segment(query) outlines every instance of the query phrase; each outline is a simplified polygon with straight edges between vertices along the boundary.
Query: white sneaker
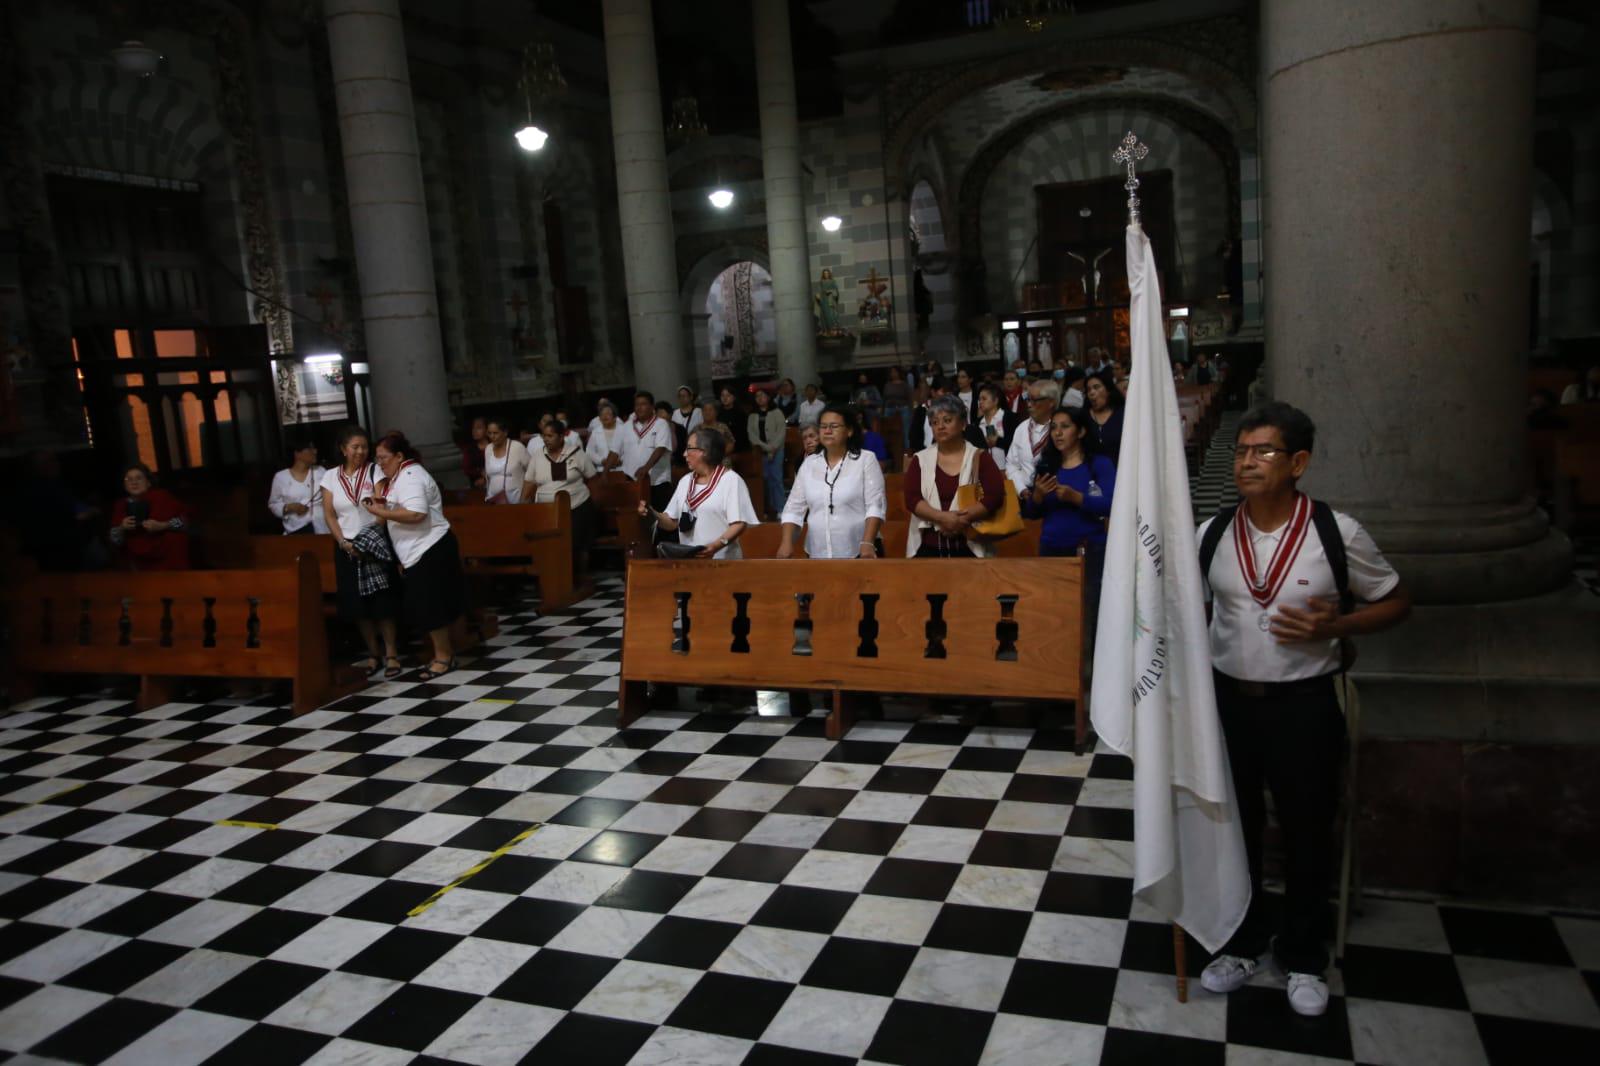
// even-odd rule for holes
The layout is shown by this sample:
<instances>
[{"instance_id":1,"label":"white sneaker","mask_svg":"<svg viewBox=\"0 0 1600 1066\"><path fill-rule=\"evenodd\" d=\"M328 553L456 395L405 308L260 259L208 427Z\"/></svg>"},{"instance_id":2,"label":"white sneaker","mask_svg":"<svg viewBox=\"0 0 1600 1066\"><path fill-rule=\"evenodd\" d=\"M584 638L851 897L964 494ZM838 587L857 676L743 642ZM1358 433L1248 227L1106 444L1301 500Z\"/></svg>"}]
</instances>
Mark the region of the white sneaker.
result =
<instances>
[{"instance_id":1,"label":"white sneaker","mask_svg":"<svg viewBox=\"0 0 1600 1066\"><path fill-rule=\"evenodd\" d=\"M1329 988L1322 976L1314 974L1291 972L1288 974L1287 995L1291 1008L1298 1014L1309 1017L1318 1017L1325 1013L1329 1000Z\"/></svg>"},{"instance_id":2,"label":"white sneaker","mask_svg":"<svg viewBox=\"0 0 1600 1066\"><path fill-rule=\"evenodd\" d=\"M1219 994L1229 993L1245 985L1257 970L1259 962L1254 959L1224 954L1217 957L1204 968L1201 975L1201 984L1208 991Z\"/></svg>"}]
</instances>

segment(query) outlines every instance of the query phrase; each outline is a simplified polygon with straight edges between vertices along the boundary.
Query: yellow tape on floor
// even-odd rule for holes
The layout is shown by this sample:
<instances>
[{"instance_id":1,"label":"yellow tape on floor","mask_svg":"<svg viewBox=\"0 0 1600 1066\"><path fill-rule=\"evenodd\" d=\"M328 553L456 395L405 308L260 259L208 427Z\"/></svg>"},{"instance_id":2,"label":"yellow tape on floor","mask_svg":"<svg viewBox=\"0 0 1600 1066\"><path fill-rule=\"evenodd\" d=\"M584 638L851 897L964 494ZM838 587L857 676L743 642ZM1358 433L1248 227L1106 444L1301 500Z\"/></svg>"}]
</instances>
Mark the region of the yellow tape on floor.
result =
<instances>
[{"instance_id":1,"label":"yellow tape on floor","mask_svg":"<svg viewBox=\"0 0 1600 1066\"><path fill-rule=\"evenodd\" d=\"M484 859L467 870L455 879L437 891L420 904L408 912L407 917L415 917L423 913L445 895L485 869L497 859L505 854L518 844L532 835L541 827L543 823L536 823L493 851Z\"/></svg>"},{"instance_id":2,"label":"yellow tape on floor","mask_svg":"<svg viewBox=\"0 0 1600 1066\"><path fill-rule=\"evenodd\" d=\"M50 803L59 798L83 787L90 782L84 781L74 784L62 790L40 800L24 804L0 816L2 818L19 811Z\"/></svg>"},{"instance_id":3,"label":"yellow tape on floor","mask_svg":"<svg viewBox=\"0 0 1600 1066\"><path fill-rule=\"evenodd\" d=\"M215 824L221 826L238 827L265 830L274 830L278 828L276 824L253 821L230 819L218 820Z\"/></svg>"}]
</instances>

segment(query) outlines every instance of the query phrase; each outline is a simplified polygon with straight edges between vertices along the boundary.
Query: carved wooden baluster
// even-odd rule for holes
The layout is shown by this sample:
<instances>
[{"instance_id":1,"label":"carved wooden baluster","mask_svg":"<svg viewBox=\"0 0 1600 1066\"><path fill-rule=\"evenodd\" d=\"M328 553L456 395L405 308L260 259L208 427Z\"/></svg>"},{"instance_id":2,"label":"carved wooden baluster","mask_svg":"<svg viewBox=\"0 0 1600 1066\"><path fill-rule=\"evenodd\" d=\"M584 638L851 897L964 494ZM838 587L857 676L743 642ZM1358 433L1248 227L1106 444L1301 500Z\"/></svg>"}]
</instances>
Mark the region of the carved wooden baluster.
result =
<instances>
[{"instance_id":1,"label":"carved wooden baluster","mask_svg":"<svg viewBox=\"0 0 1600 1066\"><path fill-rule=\"evenodd\" d=\"M1014 609L1019 597L1015 594L1003 594L996 597L1000 605L1001 616L996 625L996 637L998 644L996 655L997 661L1017 661L1018 657L1016 642L1019 632L1019 625L1014 616Z\"/></svg>"},{"instance_id":2,"label":"carved wooden baluster","mask_svg":"<svg viewBox=\"0 0 1600 1066\"><path fill-rule=\"evenodd\" d=\"M258 616L259 598L249 597L247 601L249 605L249 615L247 620L246 647L251 649L260 648L260 633L261 623Z\"/></svg>"},{"instance_id":3,"label":"carved wooden baluster","mask_svg":"<svg viewBox=\"0 0 1600 1066\"><path fill-rule=\"evenodd\" d=\"M91 641L92 630L90 610L92 601L86 597L80 599L80 617L78 627L78 645L87 647Z\"/></svg>"},{"instance_id":4,"label":"carved wooden baluster","mask_svg":"<svg viewBox=\"0 0 1600 1066\"><path fill-rule=\"evenodd\" d=\"M690 640L691 620L688 608L693 593L677 591L674 595L677 607L672 626L673 638L671 649L672 653L688 655L690 649Z\"/></svg>"},{"instance_id":5,"label":"carved wooden baluster","mask_svg":"<svg viewBox=\"0 0 1600 1066\"><path fill-rule=\"evenodd\" d=\"M811 643L814 624L810 616L810 607L815 595L811 593L797 593L794 597L797 603L798 612L794 627L794 642L791 654L802 656L811 656L813 652Z\"/></svg>"},{"instance_id":6,"label":"carved wooden baluster","mask_svg":"<svg viewBox=\"0 0 1600 1066\"><path fill-rule=\"evenodd\" d=\"M943 610L949 594L927 594L927 599L930 605L930 616L925 625L925 635L928 641L924 653L925 658L943 659L948 656L943 642L949 629L943 618Z\"/></svg>"},{"instance_id":7,"label":"carved wooden baluster","mask_svg":"<svg viewBox=\"0 0 1600 1066\"><path fill-rule=\"evenodd\" d=\"M168 597L162 597L163 614L160 624L160 638L159 643L161 647L173 647L173 624L172 611L174 600Z\"/></svg>"},{"instance_id":8,"label":"carved wooden baluster","mask_svg":"<svg viewBox=\"0 0 1600 1066\"><path fill-rule=\"evenodd\" d=\"M751 622L747 613L748 606L752 593L732 593L736 606L736 613L732 621L732 642L730 650L734 653L750 653L750 646L748 638L751 631Z\"/></svg>"},{"instance_id":9,"label":"carved wooden baluster","mask_svg":"<svg viewBox=\"0 0 1600 1066\"><path fill-rule=\"evenodd\" d=\"M214 648L216 644L216 622L214 617L213 610L216 601L215 597L203 597L205 612L202 627L202 646L206 648Z\"/></svg>"},{"instance_id":10,"label":"carved wooden baluster","mask_svg":"<svg viewBox=\"0 0 1600 1066\"><path fill-rule=\"evenodd\" d=\"M879 624L874 614L880 594L860 594L863 614L858 626L858 634L861 638L856 653L858 657L875 658L879 655L876 640L879 633Z\"/></svg>"},{"instance_id":11,"label":"carved wooden baluster","mask_svg":"<svg viewBox=\"0 0 1600 1066\"><path fill-rule=\"evenodd\" d=\"M121 611L117 626L118 630L118 646L128 646L131 641L132 624L130 614L130 607L133 600L129 597L122 597L121 602Z\"/></svg>"}]
</instances>

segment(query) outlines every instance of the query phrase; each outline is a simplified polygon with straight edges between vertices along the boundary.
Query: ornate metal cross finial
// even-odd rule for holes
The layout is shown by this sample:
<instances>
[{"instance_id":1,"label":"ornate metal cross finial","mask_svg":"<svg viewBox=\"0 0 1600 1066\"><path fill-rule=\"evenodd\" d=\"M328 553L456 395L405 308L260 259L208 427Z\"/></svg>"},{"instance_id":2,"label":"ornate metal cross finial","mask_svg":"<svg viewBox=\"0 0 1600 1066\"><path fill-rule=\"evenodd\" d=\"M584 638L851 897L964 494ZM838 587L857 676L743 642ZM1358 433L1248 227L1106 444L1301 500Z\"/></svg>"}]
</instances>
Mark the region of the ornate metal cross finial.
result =
<instances>
[{"instance_id":1,"label":"ornate metal cross finial","mask_svg":"<svg viewBox=\"0 0 1600 1066\"><path fill-rule=\"evenodd\" d=\"M1142 160L1148 155L1149 150L1147 146L1139 141L1133 132L1129 131L1113 154L1113 162L1120 164L1125 164L1127 169L1127 179L1125 187L1129 194L1127 205L1130 224L1138 224L1140 219L1139 204L1137 190L1140 184L1135 171L1137 161Z\"/></svg>"}]
</instances>

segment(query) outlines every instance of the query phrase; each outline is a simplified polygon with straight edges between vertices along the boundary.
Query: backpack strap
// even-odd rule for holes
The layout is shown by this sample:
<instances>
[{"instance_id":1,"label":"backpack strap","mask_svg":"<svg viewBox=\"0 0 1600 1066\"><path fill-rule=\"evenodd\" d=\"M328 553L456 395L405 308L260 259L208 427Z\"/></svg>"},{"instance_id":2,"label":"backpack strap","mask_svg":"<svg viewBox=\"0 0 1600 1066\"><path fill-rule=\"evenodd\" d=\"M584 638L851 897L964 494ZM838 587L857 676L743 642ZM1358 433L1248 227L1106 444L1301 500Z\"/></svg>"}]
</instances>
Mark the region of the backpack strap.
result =
<instances>
[{"instance_id":1,"label":"backpack strap","mask_svg":"<svg viewBox=\"0 0 1600 1066\"><path fill-rule=\"evenodd\" d=\"M1207 528L1198 549L1201 576L1209 588L1209 572L1213 557L1222 537L1230 525L1237 510L1237 505L1222 508L1218 511Z\"/></svg>"},{"instance_id":2,"label":"backpack strap","mask_svg":"<svg viewBox=\"0 0 1600 1066\"><path fill-rule=\"evenodd\" d=\"M1354 601L1349 582L1349 573L1346 549L1332 509L1326 502L1313 500L1312 519L1323 546L1325 555L1333 575L1338 598L1340 614L1348 614L1353 610Z\"/></svg>"}]
</instances>

